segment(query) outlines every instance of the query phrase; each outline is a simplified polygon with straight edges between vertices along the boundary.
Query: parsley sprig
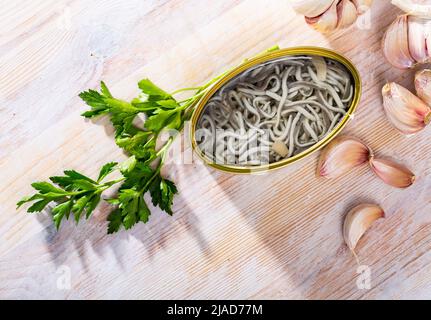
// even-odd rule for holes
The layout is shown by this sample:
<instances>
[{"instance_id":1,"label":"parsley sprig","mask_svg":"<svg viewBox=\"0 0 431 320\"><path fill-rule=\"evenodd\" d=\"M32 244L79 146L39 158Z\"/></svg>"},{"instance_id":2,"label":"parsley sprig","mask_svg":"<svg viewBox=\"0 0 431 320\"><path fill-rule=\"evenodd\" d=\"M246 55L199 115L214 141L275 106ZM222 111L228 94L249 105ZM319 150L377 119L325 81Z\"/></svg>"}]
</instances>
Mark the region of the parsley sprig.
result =
<instances>
[{"instance_id":1,"label":"parsley sprig","mask_svg":"<svg viewBox=\"0 0 431 320\"><path fill-rule=\"evenodd\" d=\"M91 118L107 115L115 129L115 142L130 157L121 164L114 162L106 163L100 170L98 178L94 180L85 175L74 170L65 170L63 176L50 177L50 182L36 182L31 185L37 192L31 196L25 197L17 203L18 208L27 203L32 203L27 212L42 212L48 205L53 204L51 212L55 227L59 228L64 218L68 219L72 214L77 224L84 215L88 219L102 199L102 192L118 184L117 193L113 198L103 199L114 207L108 216L108 234L117 232L122 228L127 230L140 222L147 223L151 214L145 198L148 194L153 204L171 216L174 195L179 193L174 183L162 177L160 172L164 164L169 148L176 136L171 136L160 148L156 149L156 143L162 132L172 129L179 133L191 115L195 104L211 87L217 81L227 74L229 70L201 86L181 89L169 94L148 79L141 80L138 85L141 92L138 97L129 102L114 97L103 81L99 92L91 89L78 95L91 108L81 115L86 118ZM133 124L135 119L140 113L145 116L144 128L140 128ZM189 98L178 101L174 96L184 92L193 92ZM106 181L108 176L117 170L122 178ZM277 45L265 52L277 50Z\"/></svg>"},{"instance_id":2,"label":"parsley sprig","mask_svg":"<svg viewBox=\"0 0 431 320\"><path fill-rule=\"evenodd\" d=\"M121 164L115 163L108 163L101 168L99 178L95 180L73 170L64 171L65 176L57 177L50 177L50 182L40 182L31 184L37 193L18 202L18 207L29 202L34 203L28 208L28 212L40 212L51 203L55 204L51 211L55 225L58 229L64 217L68 219L72 213L78 223L84 212L88 219L101 200L102 193L113 186L119 184L116 196L105 200L115 207L108 216L108 233L118 232L123 227L127 230L139 222L147 223L151 213L144 196L149 193L152 204L172 216L173 197L178 191L174 183L162 177L160 173L169 149L175 137L171 136L160 148L156 150L156 142L162 132L169 129L174 129L178 132L182 129L186 120L190 117L193 105L208 89L213 82L208 83L201 87L195 89L195 94L186 100L178 101L173 96L183 91L190 91L191 87L169 94L157 86L148 79L144 79L137 84L141 90L141 94L130 102L114 98L106 84L102 81L100 92L91 89L80 94L81 99L89 105L91 109L81 115L87 118L92 118L104 115L108 115L115 129L115 142L130 157ZM143 128L139 128L133 124L135 117L142 113L147 117ZM114 171L120 171L122 178L105 182L105 178Z\"/></svg>"},{"instance_id":3,"label":"parsley sprig","mask_svg":"<svg viewBox=\"0 0 431 320\"><path fill-rule=\"evenodd\" d=\"M88 218L100 202L102 192L123 179L104 182L102 181L116 168L117 163L113 162L105 165L101 168L98 179L94 180L74 170L68 170L64 171L64 176L59 176L49 177L52 183L46 182L35 182L31 186L39 192L32 196L21 199L17 205L19 207L28 202L34 202L27 211L32 213L42 211L46 206L52 202L56 203L52 210L53 221L58 229L64 216L68 219L72 212L76 222L78 223L83 213Z\"/></svg>"}]
</instances>

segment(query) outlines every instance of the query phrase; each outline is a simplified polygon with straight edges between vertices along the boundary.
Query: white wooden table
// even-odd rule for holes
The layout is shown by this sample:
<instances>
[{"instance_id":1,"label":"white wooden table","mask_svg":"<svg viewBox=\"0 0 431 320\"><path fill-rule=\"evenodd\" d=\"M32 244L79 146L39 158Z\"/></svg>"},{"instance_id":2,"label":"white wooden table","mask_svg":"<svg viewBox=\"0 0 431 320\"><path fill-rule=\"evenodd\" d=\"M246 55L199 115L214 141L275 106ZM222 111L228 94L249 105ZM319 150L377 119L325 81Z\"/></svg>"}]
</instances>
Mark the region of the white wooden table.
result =
<instances>
[{"instance_id":1,"label":"white wooden table","mask_svg":"<svg viewBox=\"0 0 431 320\"><path fill-rule=\"evenodd\" d=\"M295 15L285 0L229 0L211 1L189 0L93 0L0 0L0 298L57 298L76 299L125 298L225 298L244 299L271 298L316 299L431 298L431 169L431 127L414 137L404 138L388 125L382 110L380 90L386 81L396 81L411 88L414 71L396 71L382 57L380 46L383 31L399 12L386 1L375 1L368 29L353 28L325 36L309 28L301 17ZM355 118L344 131L365 140L380 154L400 161L413 168L419 179L414 186L404 191L386 186L364 167L334 182L315 178L316 155L290 167L261 176L234 176L215 171L198 163L186 165L173 164L166 170L181 190L174 203L175 214L172 218L154 208L150 223L112 236L106 236L107 205L102 205L90 220L77 226L70 220L57 233L48 214L31 215L14 209L19 197L31 193L30 183L72 168L94 176L102 163L126 158L112 141L113 131L107 119L88 122L78 115L86 108L77 96L80 91L97 87L102 78L118 97L131 98L137 94L137 80L148 77L168 90L199 84L240 61L277 43L284 47L299 45L318 45L335 49L352 59L361 72L364 83L363 98ZM349 207L365 201L380 203L388 216L374 225L361 241L357 249L361 262L371 273L370 289L364 288L354 258L344 245L341 232L343 218Z\"/></svg>"}]
</instances>

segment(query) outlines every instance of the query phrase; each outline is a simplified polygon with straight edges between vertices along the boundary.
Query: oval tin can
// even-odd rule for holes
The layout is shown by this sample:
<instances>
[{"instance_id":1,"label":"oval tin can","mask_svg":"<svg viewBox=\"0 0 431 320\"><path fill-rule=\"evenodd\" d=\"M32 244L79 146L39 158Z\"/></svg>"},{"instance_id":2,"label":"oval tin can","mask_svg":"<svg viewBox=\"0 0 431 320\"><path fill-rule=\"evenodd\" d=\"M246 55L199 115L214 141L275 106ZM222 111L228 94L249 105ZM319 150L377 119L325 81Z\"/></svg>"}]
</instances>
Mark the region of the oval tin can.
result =
<instances>
[{"instance_id":1,"label":"oval tin can","mask_svg":"<svg viewBox=\"0 0 431 320\"><path fill-rule=\"evenodd\" d=\"M216 82L213 85L209 91L198 101L192 114L189 135L194 152L209 166L222 171L237 174L245 174L266 172L285 167L309 156L324 147L342 131L352 117L360 102L362 87L360 75L358 71L351 61L342 55L332 50L319 47L293 47L291 48L279 49L258 55L257 57L245 60L242 64L232 69ZM294 56L299 55L320 56L334 60L344 65L350 73L352 77L354 88L354 96L345 116L332 131L323 139L314 145L302 152L296 155L278 162L257 166L247 166L229 165L216 163L207 158L199 148L195 136L197 123L209 100L216 92L226 84L237 76L251 68L260 64L288 56Z\"/></svg>"}]
</instances>

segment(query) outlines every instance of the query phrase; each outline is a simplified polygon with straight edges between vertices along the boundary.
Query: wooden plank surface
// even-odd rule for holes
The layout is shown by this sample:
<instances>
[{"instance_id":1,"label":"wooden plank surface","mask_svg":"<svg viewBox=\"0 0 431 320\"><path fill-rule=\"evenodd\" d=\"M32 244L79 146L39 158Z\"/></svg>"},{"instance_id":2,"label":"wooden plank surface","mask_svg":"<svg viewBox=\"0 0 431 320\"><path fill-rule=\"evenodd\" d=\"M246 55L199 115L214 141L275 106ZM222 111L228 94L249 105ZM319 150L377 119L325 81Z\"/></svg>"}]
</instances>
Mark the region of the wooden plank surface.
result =
<instances>
[{"instance_id":1,"label":"wooden plank surface","mask_svg":"<svg viewBox=\"0 0 431 320\"><path fill-rule=\"evenodd\" d=\"M382 33L399 12L386 1L376 1L364 28L355 27L326 36L313 31L289 8L288 1L238 0L203 1L195 0L97 0L93 1L73 0L0 0L0 23L0 276L0 298L59 298L74 299L127 298L153 299L158 298L261 298L358 299L431 298L431 212L430 128L413 137L400 136L387 122L382 111L380 89L386 81L397 81L411 89L414 71L396 71L382 57L380 46ZM56 233L48 214L30 215L15 210L15 203L22 196L31 192L30 183L72 168L94 175L102 163L125 158L112 141L113 130L105 118L90 123L78 115L86 108L76 95L81 91L96 86L103 78L117 95L128 99L137 94L136 81L147 76L168 90L199 84L240 61L277 43L284 47L299 45L320 45L342 52L358 66L364 81L363 99L354 119L344 131L363 139L380 154L400 161L413 168L419 178L415 186L403 191L386 186L364 167L336 181L325 181L315 177L316 155L290 167L265 175L235 176L215 171L199 163L190 164L172 163L166 171L178 185L180 192L174 203L175 217L169 217L154 208L150 223L113 236L106 236L107 205L100 207L91 219L77 227L69 221ZM378 222L364 237L358 247L358 255L371 276L369 289L359 286L365 273L359 274L356 262L343 243L341 231L343 218L349 208L364 201L379 202L387 212L387 218Z\"/></svg>"}]
</instances>

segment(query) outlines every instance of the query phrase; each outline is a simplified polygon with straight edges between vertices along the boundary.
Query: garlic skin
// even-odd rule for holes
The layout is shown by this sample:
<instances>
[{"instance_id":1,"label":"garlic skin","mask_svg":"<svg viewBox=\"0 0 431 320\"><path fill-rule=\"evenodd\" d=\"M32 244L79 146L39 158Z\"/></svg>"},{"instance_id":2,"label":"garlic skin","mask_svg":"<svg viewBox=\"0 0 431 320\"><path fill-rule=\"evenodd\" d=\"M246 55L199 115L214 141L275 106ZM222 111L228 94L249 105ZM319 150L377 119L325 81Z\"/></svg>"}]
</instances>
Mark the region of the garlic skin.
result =
<instances>
[{"instance_id":1,"label":"garlic skin","mask_svg":"<svg viewBox=\"0 0 431 320\"><path fill-rule=\"evenodd\" d=\"M370 149L362 142L356 138L348 136L341 136L334 139L322 152L319 161L316 175L330 179L340 177L352 169L367 162L371 155Z\"/></svg>"},{"instance_id":2,"label":"garlic skin","mask_svg":"<svg viewBox=\"0 0 431 320\"><path fill-rule=\"evenodd\" d=\"M403 165L394 162L389 160L378 159L372 158L370 162L371 167L374 173L379 177L387 184L397 188L408 188L415 182L416 178L413 172Z\"/></svg>"},{"instance_id":3,"label":"garlic skin","mask_svg":"<svg viewBox=\"0 0 431 320\"><path fill-rule=\"evenodd\" d=\"M291 5L296 12L305 16L305 19L307 23L317 30L323 33L328 33L337 29L345 28L353 24L357 20L358 16L366 12L370 7L372 3L372 0L290 0Z\"/></svg>"},{"instance_id":4,"label":"garlic skin","mask_svg":"<svg viewBox=\"0 0 431 320\"><path fill-rule=\"evenodd\" d=\"M411 15L427 17L431 17L431 1L427 0L392 0L392 4L398 7L405 12Z\"/></svg>"},{"instance_id":5,"label":"garlic skin","mask_svg":"<svg viewBox=\"0 0 431 320\"><path fill-rule=\"evenodd\" d=\"M419 98L423 101L429 106L431 106L431 70L429 69L423 69L425 70L418 71L415 75L415 86L416 92ZM425 119L425 124L426 124L430 123L431 119L431 112Z\"/></svg>"},{"instance_id":6,"label":"garlic skin","mask_svg":"<svg viewBox=\"0 0 431 320\"><path fill-rule=\"evenodd\" d=\"M384 109L388 119L394 127L402 133L407 135L416 133L422 130L429 123L431 110L429 106L405 88L395 83L388 83L382 88L383 103Z\"/></svg>"},{"instance_id":7,"label":"garlic skin","mask_svg":"<svg viewBox=\"0 0 431 320\"><path fill-rule=\"evenodd\" d=\"M371 226L375 221L386 216L382 208L376 205L372 204L362 204L349 211L344 221L343 230L343 236L346 243L350 250L355 254L354 250L356 247L358 242L363 235Z\"/></svg>"}]
</instances>

